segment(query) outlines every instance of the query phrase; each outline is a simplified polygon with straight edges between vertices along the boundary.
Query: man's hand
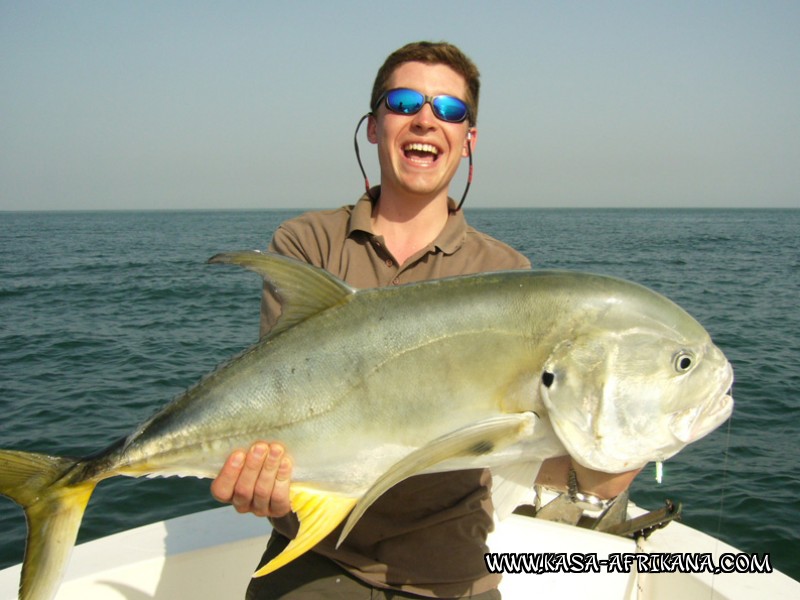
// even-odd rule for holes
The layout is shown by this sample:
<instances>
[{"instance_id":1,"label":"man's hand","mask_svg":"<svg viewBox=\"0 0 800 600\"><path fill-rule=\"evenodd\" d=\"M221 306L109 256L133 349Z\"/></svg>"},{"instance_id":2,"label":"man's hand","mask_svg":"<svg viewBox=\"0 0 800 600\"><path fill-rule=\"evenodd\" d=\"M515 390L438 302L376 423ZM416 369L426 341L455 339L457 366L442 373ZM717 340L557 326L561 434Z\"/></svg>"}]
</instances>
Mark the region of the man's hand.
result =
<instances>
[{"instance_id":1,"label":"man's hand","mask_svg":"<svg viewBox=\"0 0 800 600\"><path fill-rule=\"evenodd\" d=\"M251 512L257 516L282 517L290 512L289 487L292 468L292 462L281 444L275 443L257 442L246 452L242 450L234 451L228 458L216 479L211 483L211 494L218 501L232 504L239 513Z\"/></svg>"}]
</instances>

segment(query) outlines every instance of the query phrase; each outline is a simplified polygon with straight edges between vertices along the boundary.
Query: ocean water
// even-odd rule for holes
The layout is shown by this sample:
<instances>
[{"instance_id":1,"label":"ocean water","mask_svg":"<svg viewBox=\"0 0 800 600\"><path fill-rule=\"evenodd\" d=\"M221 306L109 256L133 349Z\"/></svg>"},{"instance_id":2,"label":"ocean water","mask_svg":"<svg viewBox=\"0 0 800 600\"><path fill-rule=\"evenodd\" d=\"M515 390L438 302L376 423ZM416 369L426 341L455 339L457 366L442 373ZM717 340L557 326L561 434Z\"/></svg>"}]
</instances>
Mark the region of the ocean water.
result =
<instances>
[{"instance_id":1,"label":"ocean water","mask_svg":"<svg viewBox=\"0 0 800 600\"><path fill-rule=\"evenodd\" d=\"M205 259L219 251L265 247L277 224L300 211L118 212L0 213L0 447L78 456L94 452L117 440L201 376L257 339L260 283L253 273L205 264ZM683 522L726 540L746 552L769 553L774 566L800 580L796 551L800 540L800 241L800 211L782 210L467 210L470 223L526 253L537 268L562 268L611 274L634 280L667 295L692 313L706 328L734 365L736 409L731 421L664 464L664 482L656 483L651 465L635 480L631 498L643 507L656 508L667 498L683 502ZM131 480L119 477L100 484L86 512L80 542L134 526L215 506L205 481L190 479ZM26 533L22 511L11 502L0 497L0 568L21 561Z\"/></svg>"}]
</instances>

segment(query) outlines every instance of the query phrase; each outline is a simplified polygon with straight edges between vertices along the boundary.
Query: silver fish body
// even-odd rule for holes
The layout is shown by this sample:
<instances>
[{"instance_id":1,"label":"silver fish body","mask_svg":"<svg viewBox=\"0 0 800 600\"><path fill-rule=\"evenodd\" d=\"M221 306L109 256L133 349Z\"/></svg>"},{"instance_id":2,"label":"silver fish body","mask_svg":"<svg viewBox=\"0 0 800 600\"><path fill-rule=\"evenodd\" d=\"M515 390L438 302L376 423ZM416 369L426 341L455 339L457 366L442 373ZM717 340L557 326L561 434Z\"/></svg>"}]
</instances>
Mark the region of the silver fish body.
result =
<instances>
[{"instance_id":1,"label":"silver fish body","mask_svg":"<svg viewBox=\"0 0 800 600\"><path fill-rule=\"evenodd\" d=\"M30 524L20 598L48 598L54 593L88 498L97 482L110 476L190 475L213 478L231 451L264 439L284 442L294 461L292 504L302 521L299 537L263 574L298 556L347 518L345 534L375 499L393 484L412 474L472 467L493 467L510 489L498 512L507 512L544 459L568 453L584 466L610 472L626 471L668 457L721 424L732 410L730 365L702 327L676 304L643 287L617 279L580 273L515 271L452 278L389 288L356 291L324 271L287 258L251 251L216 256L211 262L239 264L262 274L282 300L283 315L269 336L202 379L120 443L91 458L77 461L9 451L0 451L0 491L25 507ZM53 542L46 530L64 529L63 541Z\"/></svg>"}]
</instances>

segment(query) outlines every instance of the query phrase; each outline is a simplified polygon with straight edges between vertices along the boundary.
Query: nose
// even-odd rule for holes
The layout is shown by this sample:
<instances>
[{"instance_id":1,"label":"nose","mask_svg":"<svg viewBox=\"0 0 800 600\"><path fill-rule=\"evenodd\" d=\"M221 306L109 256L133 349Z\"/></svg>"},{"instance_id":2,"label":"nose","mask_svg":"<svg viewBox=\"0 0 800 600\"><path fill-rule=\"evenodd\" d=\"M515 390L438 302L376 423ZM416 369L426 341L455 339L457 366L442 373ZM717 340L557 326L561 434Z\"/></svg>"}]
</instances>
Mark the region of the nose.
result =
<instances>
[{"instance_id":1,"label":"nose","mask_svg":"<svg viewBox=\"0 0 800 600\"><path fill-rule=\"evenodd\" d=\"M433 112L432 107L427 101L420 110L420 111L413 115L412 126L428 130L435 128L435 126L437 119Z\"/></svg>"}]
</instances>

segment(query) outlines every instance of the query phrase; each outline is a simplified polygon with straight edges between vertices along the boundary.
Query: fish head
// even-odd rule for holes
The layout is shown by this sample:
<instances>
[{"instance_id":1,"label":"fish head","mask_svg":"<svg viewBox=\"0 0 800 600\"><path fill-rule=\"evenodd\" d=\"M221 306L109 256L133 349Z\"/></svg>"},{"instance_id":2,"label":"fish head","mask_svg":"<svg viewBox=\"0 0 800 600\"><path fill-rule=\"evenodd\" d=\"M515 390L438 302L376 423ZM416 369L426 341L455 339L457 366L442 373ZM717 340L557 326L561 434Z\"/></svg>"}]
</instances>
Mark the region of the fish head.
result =
<instances>
[{"instance_id":1,"label":"fish head","mask_svg":"<svg viewBox=\"0 0 800 600\"><path fill-rule=\"evenodd\" d=\"M641 287L632 295L616 294L591 308L579 324L574 324L569 335L555 344L545 364L540 386L541 396L556 434L574 460L589 468L614 473L637 469L649 462L666 460L690 443L703 437L728 419L734 406L730 391L733 380L732 366L704 329L682 309L662 296Z\"/></svg>"}]
</instances>

